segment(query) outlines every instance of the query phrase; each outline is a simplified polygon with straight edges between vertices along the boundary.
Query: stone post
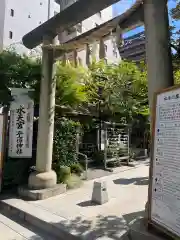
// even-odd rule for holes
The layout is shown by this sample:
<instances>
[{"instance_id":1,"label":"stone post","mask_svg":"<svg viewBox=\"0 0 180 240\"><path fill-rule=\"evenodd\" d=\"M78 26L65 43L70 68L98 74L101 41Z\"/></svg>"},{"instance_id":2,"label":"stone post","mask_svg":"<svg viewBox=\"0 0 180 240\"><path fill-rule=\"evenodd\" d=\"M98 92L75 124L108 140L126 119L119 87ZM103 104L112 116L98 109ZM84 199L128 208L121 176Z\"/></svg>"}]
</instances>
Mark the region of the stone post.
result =
<instances>
[{"instance_id":1,"label":"stone post","mask_svg":"<svg viewBox=\"0 0 180 240\"><path fill-rule=\"evenodd\" d=\"M96 60L97 58L97 52L98 44L96 40L94 40L92 44L92 50L91 57L92 55L92 60Z\"/></svg>"},{"instance_id":2,"label":"stone post","mask_svg":"<svg viewBox=\"0 0 180 240\"><path fill-rule=\"evenodd\" d=\"M85 47L86 55L86 64L88 68L90 64L90 49L89 44L86 44L86 49Z\"/></svg>"},{"instance_id":3,"label":"stone post","mask_svg":"<svg viewBox=\"0 0 180 240\"><path fill-rule=\"evenodd\" d=\"M73 53L73 63L76 68L78 65L78 61L77 56L78 58L77 50L74 50Z\"/></svg>"},{"instance_id":4,"label":"stone post","mask_svg":"<svg viewBox=\"0 0 180 240\"><path fill-rule=\"evenodd\" d=\"M42 74L40 96L39 122L38 131L37 147L36 166L36 172L32 173L29 178L29 188L34 189L40 189L49 188L55 186L57 181L56 173L52 169L52 164L53 142L54 122L55 100L55 95L56 85L54 77L54 50L49 48L49 49L43 46L42 49L43 53L42 58ZM47 45L52 42L47 37L44 41L44 45Z\"/></svg>"},{"instance_id":5,"label":"stone post","mask_svg":"<svg viewBox=\"0 0 180 240\"><path fill-rule=\"evenodd\" d=\"M103 38L100 38L99 45L99 59L105 59L106 55L104 44Z\"/></svg>"},{"instance_id":6,"label":"stone post","mask_svg":"<svg viewBox=\"0 0 180 240\"><path fill-rule=\"evenodd\" d=\"M62 57L62 62L63 66L65 66L67 61L66 54L64 53Z\"/></svg>"},{"instance_id":7,"label":"stone post","mask_svg":"<svg viewBox=\"0 0 180 240\"><path fill-rule=\"evenodd\" d=\"M146 42L146 57L147 61L148 79L148 87L149 99L150 107L152 107L153 96L154 92L155 92L161 89L169 87L173 85L173 80L172 65L171 52L169 39L169 25L167 5L167 0L144 0L144 20L145 24Z\"/></svg>"}]
</instances>

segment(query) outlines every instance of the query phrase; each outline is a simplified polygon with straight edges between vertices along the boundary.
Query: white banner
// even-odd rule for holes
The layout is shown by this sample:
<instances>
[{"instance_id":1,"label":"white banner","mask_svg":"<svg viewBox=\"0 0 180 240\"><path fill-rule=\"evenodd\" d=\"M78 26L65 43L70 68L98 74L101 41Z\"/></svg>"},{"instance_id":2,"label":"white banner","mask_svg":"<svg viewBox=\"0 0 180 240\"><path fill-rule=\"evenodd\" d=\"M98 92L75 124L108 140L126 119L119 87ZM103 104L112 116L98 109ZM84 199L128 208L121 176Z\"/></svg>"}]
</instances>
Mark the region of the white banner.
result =
<instances>
[{"instance_id":1,"label":"white banner","mask_svg":"<svg viewBox=\"0 0 180 240\"><path fill-rule=\"evenodd\" d=\"M34 107L34 103L32 99L29 97L28 93L33 91L32 90L22 89L12 89L12 95L14 99L11 104L10 109L10 117L9 138L9 157L16 158L31 158L32 156L32 147L33 127Z\"/></svg>"}]
</instances>

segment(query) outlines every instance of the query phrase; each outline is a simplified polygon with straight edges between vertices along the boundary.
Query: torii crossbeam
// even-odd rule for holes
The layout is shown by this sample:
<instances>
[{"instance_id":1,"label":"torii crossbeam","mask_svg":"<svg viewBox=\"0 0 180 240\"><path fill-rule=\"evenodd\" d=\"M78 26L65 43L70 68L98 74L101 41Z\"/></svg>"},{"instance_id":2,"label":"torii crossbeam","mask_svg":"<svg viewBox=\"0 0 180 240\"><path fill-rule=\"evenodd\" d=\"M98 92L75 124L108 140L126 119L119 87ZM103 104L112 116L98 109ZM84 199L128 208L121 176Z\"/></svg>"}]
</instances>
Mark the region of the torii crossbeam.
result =
<instances>
[{"instance_id":1,"label":"torii crossbeam","mask_svg":"<svg viewBox=\"0 0 180 240\"><path fill-rule=\"evenodd\" d=\"M53 38L57 36L58 32L62 32L63 31L67 28L71 27L84 20L88 18L107 7L119 1L120 0L79 0L64 10L47 21L33 30L23 37L23 43L27 48L31 49L42 43L43 39L43 36L47 35Z\"/></svg>"}]
</instances>

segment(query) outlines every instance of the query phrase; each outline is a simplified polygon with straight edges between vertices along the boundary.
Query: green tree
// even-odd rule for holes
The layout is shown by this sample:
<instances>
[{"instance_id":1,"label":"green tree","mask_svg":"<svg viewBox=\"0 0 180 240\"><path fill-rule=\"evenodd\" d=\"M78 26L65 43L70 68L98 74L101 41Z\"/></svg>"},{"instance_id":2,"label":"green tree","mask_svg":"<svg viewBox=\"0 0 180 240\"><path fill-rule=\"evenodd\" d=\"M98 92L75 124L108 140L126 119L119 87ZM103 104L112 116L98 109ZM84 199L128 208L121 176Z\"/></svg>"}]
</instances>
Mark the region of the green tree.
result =
<instances>
[{"instance_id":1,"label":"green tree","mask_svg":"<svg viewBox=\"0 0 180 240\"><path fill-rule=\"evenodd\" d=\"M0 80L1 78L0 85L0 104L7 105L11 99L9 88L36 88L36 86L40 83L41 73L41 64L39 59L32 59L26 56L22 56L13 51L3 51L0 55Z\"/></svg>"},{"instance_id":2,"label":"green tree","mask_svg":"<svg viewBox=\"0 0 180 240\"><path fill-rule=\"evenodd\" d=\"M41 76L41 60L29 57L25 55L20 55L13 51L3 51L0 55L0 104L4 105L8 105L11 99L10 88L31 88L35 90L34 98L37 104L39 101L40 86ZM76 68L69 64L64 66L59 62L57 65L56 78L57 82L56 101L56 105L64 105L74 107L76 107L83 102L87 101L86 93L83 86L84 78L88 78L88 71L82 67Z\"/></svg>"},{"instance_id":3,"label":"green tree","mask_svg":"<svg viewBox=\"0 0 180 240\"><path fill-rule=\"evenodd\" d=\"M77 109L81 107L87 108L98 113L100 107L102 114L103 115L111 118L117 115L129 122L135 115L148 113L147 91L146 76L146 70L142 71L133 63L123 62L117 65L107 64L103 61L98 62L92 62L92 63L89 69L84 68L81 66L75 67L69 64L64 66L61 62L57 62L56 75L55 75L57 84L56 91L56 105L70 107L73 109ZM38 103L39 97L41 73L41 60L19 55L16 52L4 51L0 55L0 78L1 76L0 89L1 93L0 98L0 103L5 105L9 102L10 98L9 88L15 87L22 88L31 88L35 89L35 98Z\"/></svg>"},{"instance_id":4,"label":"green tree","mask_svg":"<svg viewBox=\"0 0 180 240\"><path fill-rule=\"evenodd\" d=\"M172 18L176 20L180 20L180 0L174 0L175 3L176 1L176 6L175 7L171 9L171 14Z\"/></svg>"},{"instance_id":5,"label":"green tree","mask_svg":"<svg viewBox=\"0 0 180 240\"><path fill-rule=\"evenodd\" d=\"M84 83L85 81L89 76L89 71L84 68L80 66L76 67L70 64L64 65L60 62L57 64L56 77L56 104L59 105L71 106L70 107L76 108L84 103L88 101L88 98Z\"/></svg>"},{"instance_id":6,"label":"green tree","mask_svg":"<svg viewBox=\"0 0 180 240\"><path fill-rule=\"evenodd\" d=\"M94 61L90 67L91 72L91 76L86 83L87 90L87 94L89 95L90 102L96 106L100 105L101 110L103 115L109 115L109 117L117 115L121 117L125 122L131 121L134 116L141 114L148 114L148 108L147 85L147 81L146 70L142 71L137 67L135 63L125 62L121 62L117 65L107 64L102 61L95 63Z\"/></svg>"},{"instance_id":7,"label":"green tree","mask_svg":"<svg viewBox=\"0 0 180 240\"><path fill-rule=\"evenodd\" d=\"M171 45L175 52L172 57L173 57L173 65L175 70L179 69L180 59L180 31L177 27L178 23L180 19L180 0L174 0L175 4L176 3L175 7L171 9L170 14L172 18L172 26L170 27L171 39Z\"/></svg>"},{"instance_id":8,"label":"green tree","mask_svg":"<svg viewBox=\"0 0 180 240\"><path fill-rule=\"evenodd\" d=\"M174 0L175 4L176 3L174 8L172 8L170 12L173 22L172 20L171 33L171 44L172 48L176 51L172 54L173 65L174 69L174 80L175 84L180 84L180 31L177 27L178 23L180 19L180 0Z\"/></svg>"}]
</instances>

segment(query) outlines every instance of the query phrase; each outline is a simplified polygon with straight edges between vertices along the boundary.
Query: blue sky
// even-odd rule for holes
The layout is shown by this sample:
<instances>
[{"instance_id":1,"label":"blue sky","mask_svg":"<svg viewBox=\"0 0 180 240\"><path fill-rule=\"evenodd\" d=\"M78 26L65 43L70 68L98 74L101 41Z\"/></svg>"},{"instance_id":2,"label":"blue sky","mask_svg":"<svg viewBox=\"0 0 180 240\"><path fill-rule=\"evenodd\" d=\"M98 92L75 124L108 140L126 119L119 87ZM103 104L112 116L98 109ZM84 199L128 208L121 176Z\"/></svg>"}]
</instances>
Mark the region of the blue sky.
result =
<instances>
[{"instance_id":1,"label":"blue sky","mask_svg":"<svg viewBox=\"0 0 180 240\"><path fill-rule=\"evenodd\" d=\"M114 4L113 8L113 12L114 16L116 16L123 13L124 12L137 0L121 0L121 1L115 4ZM124 37L132 36L133 35L144 30L144 27L139 27L135 29L130 31L129 32L124 34ZM168 5L169 9L173 8L176 5L174 0L169 0ZM176 28L179 29L180 29L180 22L176 24ZM170 23L172 23L172 21L170 18Z\"/></svg>"}]
</instances>

